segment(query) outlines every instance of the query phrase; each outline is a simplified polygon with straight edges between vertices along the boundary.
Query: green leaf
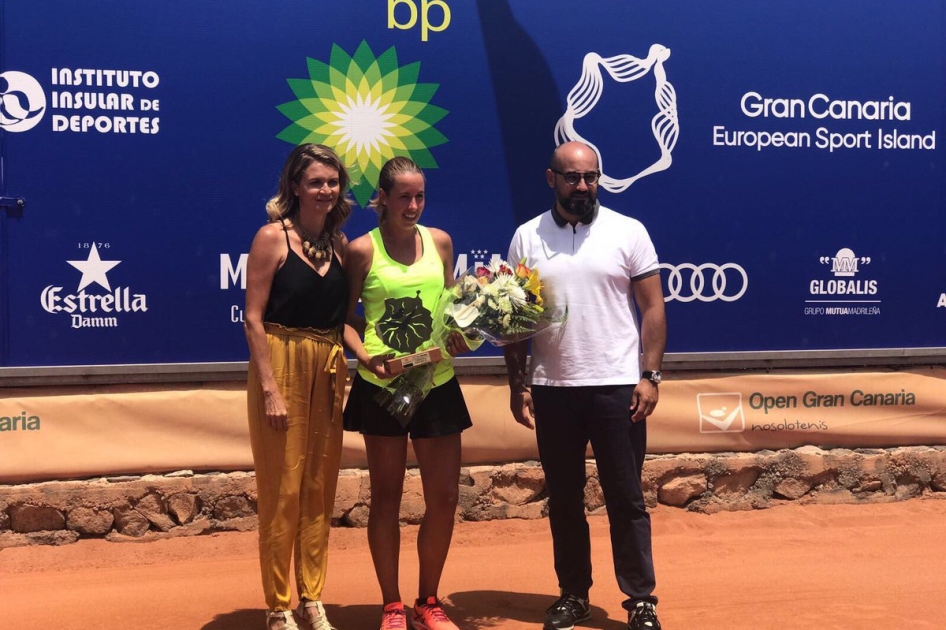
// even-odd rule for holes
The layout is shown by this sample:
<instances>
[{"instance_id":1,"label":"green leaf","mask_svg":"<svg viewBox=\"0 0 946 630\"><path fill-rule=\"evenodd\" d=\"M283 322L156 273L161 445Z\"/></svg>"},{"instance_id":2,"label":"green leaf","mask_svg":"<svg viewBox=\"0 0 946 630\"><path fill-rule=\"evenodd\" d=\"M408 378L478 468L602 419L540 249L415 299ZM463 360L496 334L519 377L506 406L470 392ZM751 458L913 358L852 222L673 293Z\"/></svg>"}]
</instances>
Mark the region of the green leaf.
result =
<instances>
[{"instance_id":1,"label":"green leaf","mask_svg":"<svg viewBox=\"0 0 946 630\"><path fill-rule=\"evenodd\" d=\"M318 96L312 81L308 79L288 79L287 82L290 88L298 99L313 98Z\"/></svg>"},{"instance_id":2,"label":"green leaf","mask_svg":"<svg viewBox=\"0 0 946 630\"><path fill-rule=\"evenodd\" d=\"M329 66L323 62L312 58L307 58L307 68L309 76L313 81L322 82L328 82L329 78Z\"/></svg>"},{"instance_id":3,"label":"green leaf","mask_svg":"<svg viewBox=\"0 0 946 630\"><path fill-rule=\"evenodd\" d=\"M368 71L366 70L377 61L370 47L364 39L357 49L352 59L362 71Z\"/></svg>"}]
</instances>

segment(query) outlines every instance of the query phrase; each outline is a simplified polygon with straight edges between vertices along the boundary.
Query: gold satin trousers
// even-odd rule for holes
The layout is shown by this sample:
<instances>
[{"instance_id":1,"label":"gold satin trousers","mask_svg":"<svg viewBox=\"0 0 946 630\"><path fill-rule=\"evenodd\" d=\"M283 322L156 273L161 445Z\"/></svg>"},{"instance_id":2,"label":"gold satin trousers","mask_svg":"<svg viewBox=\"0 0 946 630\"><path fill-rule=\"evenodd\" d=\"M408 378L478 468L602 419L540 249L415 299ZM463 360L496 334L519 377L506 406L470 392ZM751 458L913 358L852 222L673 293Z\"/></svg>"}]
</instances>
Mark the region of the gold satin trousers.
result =
<instances>
[{"instance_id":1,"label":"gold satin trousers","mask_svg":"<svg viewBox=\"0 0 946 630\"><path fill-rule=\"evenodd\" d=\"M274 375L288 410L288 431L274 429L266 418L265 402L258 373L251 361L248 376L248 408L249 430L257 482L259 529L259 553L263 588L267 606L272 612L291 608L290 560L294 565L296 582L300 598L320 601L327 567L328 543L339 469L343 437L342 404L348 368L340 342L341 330L292 329L266 323L266 336Z\"/></svg>"}]
</instances>

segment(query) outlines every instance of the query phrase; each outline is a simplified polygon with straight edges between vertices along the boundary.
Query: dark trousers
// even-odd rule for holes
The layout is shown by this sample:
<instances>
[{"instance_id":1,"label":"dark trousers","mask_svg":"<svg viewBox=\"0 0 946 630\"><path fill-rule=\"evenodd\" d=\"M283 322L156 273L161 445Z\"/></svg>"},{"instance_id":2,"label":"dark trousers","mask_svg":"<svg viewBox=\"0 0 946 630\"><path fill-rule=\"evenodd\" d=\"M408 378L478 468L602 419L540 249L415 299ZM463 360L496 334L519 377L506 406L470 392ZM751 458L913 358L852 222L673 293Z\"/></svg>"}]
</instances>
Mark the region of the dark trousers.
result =
<instances>
[{"instance_id":1,"label":"dark trousers","mask_svg":"<svg viewBox=\"0 0 946 630\"><path fill-rule=\"evenodd\" d=\"M573 387L533 386L532 392L535 409L537 441L549 497L549 519L552 535L555 568L561 590L586 599L592 583L590 536L584 509L585 455L589 440L594 453L608 514L614 566L619 587L628 598L622 605L630 611L639 600L657 603L651 541L651 525L640 484L646 446L646 421L632 423L629 409L634 388L631 384L611 386Z\"/></svg>"}]
</instances>

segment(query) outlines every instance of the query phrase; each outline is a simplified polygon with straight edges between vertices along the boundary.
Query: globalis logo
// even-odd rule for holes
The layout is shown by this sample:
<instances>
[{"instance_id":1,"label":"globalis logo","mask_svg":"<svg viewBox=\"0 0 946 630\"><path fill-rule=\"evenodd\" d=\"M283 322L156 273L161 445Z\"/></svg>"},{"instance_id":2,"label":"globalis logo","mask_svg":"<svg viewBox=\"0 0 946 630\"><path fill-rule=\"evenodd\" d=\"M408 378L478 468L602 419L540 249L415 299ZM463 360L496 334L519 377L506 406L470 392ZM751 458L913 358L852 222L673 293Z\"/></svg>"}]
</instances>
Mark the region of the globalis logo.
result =
<instances>
[{"instance_id":1,"label":"globalis logo","mask_svg":"<svg viewBox=\"0 0 946 630\"><path fill-rule=\"evenodd\" d=\"M810 291L812 295L852 295L857 296L876 295L878 291L878 284L876 280L858 280L854 279L860 270L871 263L871 258L863 256L859 257L849 248L842 248L833 256L821 256L819 262L824 265L830 265L831 272L836 278L832 280L812 280L810 284Z\"/></svg>"},{"instance_id":2,"label":"globalis logo","mask_svg":"<svg viewBox=\"0 0 946 630\"><path fill-rule=\"evenodd\" d=\"M824 266L828 266L834 278L829 280L817 279L811 280L809 285L810 299L805 300L804 314L812 316L824 316L881 315L881 301L878 297L878 280L856 279L871 263L871 258L867 256L858 256L849 248L844 247L837 251L836 256L819 256L819 263Z\"/></svg>"},{"instance_id":3,"label":"globalis logo","mask_svg":"<svg viewBox=\"0 0 946 630\"><path fill-rule=\"evenodd\" d=\"M102 260L98 248L109 249L110 243L92 243L79 245L82 249L88 249L87 260L70 260L66 262L82 273L75 293L63 294L63 287L50 285L43 290L41 297L41 304L44 310L53 314L64 313L70 315L72 328L117 327L119 313L147 312L146 296L142 294L132 294L128 287L111 287L107 274L122 261L116 260ZM86 291L92 285L97 285L108 293Z\"/></svg>"},{"instance_id":4,"label":"globalis logo","mask_svg":"<svg viewBox=\"0 0 946 630\"><path fill-rule=\"evenodd\" d=\"M394 46L377 57L364 40L351 57L338 45L333 45L329 64L308 58L309 78L287 80L297 99L277 107L292 122L276 137L294 145L311 142L324 144L334 149L348 169L352 180L351 189L357 203L364 207L371 198L382 164L394 156L408 156L423 168L436 168L437 164L429 149L448 142L447 138L433 126L449 112L430 104L439 84L418 83L420 62L399 66Z\"/></svg>"},{"instance_id":5,"label":"globalis logo","mask_svg":"<svg viewBox=\"0 0 946 630\"><path fill-rule=\"evenodd\" d=\"M46 96L40 84L30 75L15 71L8 71L0 74L0 129L11 132L23 132L33 128L41 121L46 110Z\"/></svg>"}]
</instances>

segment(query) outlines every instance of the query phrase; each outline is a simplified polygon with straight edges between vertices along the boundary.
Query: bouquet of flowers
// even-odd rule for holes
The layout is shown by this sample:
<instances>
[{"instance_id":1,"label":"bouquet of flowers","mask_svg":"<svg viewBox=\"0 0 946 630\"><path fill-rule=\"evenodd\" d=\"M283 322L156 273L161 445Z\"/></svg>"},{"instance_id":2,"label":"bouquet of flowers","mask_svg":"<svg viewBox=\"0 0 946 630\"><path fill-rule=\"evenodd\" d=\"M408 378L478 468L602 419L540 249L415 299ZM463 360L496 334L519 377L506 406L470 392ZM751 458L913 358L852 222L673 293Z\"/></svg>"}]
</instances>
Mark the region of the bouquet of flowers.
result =
<instances>
[{"instance_id":1,"label":"bouquet of flowers","mask_svg":"<svg viewBox=\"0 0 946 630\"><path fill-rule=\"evenodd\" d=\"M562 322L567 318L567 309L549 309L543 306L542 290L543 286L536 269L527 267L522 260L514 266L502 260L494 260L489 266L476 268L463 274L449 291L451 298L444 311L446 327L463 331L467 335L476 334L496 346L508 345L531 337L546 329L550 324Z\"/></svg>"},{"instance_id":2,"label":"bouquet of flowers","mask_svg":"<svg viewBox=\"0 0 946 630\"><path fill-rule=\"evenodd\" d=\"M442 348L448 333L459 330L467 339L472 350L485 340L498 347L527 339L547 329L551 324L564 322L567 318L567 307L549 309L544 306L541 293L543 286L536 269L530 269L521 261L515 267L502 260L495 260L488 266L469 270L460 276L453 286L445 290L434 317L434 330L432 337ZM434 363L428 363L411 369L395 378L376 395L376 400L405 426L433 386Z\"/></svg>"}]
</instances>

